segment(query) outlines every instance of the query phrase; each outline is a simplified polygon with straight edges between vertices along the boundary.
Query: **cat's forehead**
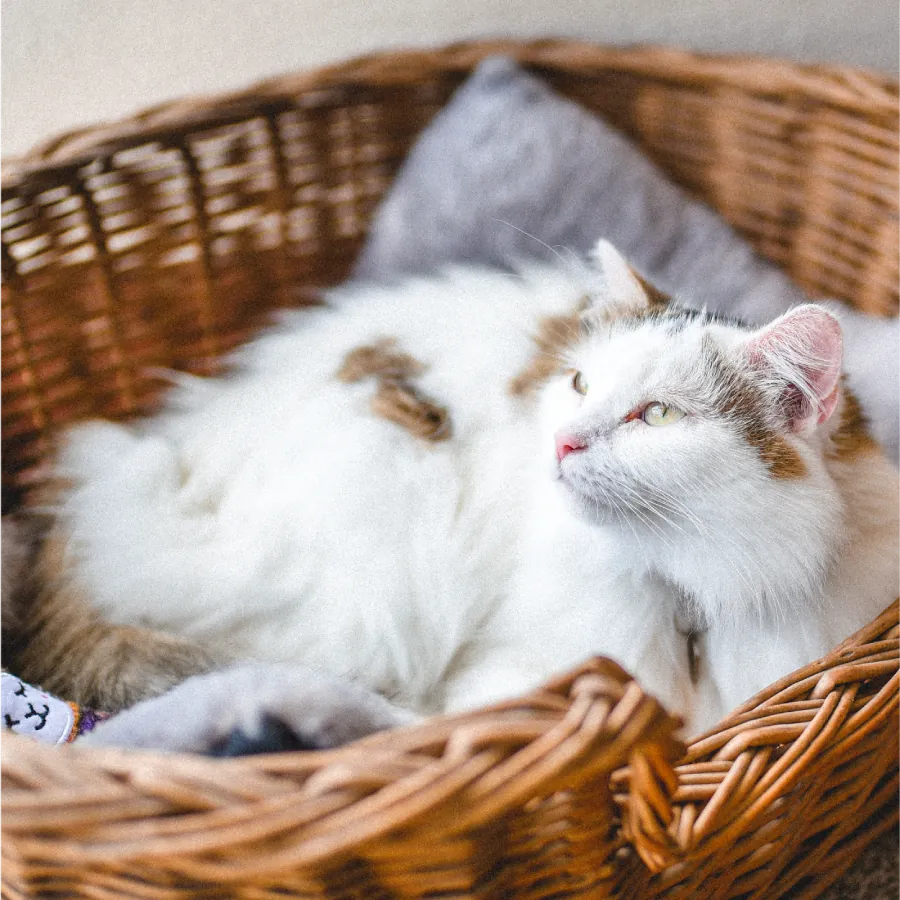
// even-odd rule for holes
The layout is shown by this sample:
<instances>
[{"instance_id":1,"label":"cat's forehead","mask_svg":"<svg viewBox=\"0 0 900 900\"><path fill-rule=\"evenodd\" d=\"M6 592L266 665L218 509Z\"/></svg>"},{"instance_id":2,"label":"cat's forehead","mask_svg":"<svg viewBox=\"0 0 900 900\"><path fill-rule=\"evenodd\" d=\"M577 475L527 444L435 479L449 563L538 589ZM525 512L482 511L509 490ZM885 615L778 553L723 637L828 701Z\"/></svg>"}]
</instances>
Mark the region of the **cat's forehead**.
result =
<instances>
[{"instance_id":1,"label":"cat's forehead","mask_svg":"<svg viewBox=\"0 0 900 900\"><path fill-rule=\"evenodd\" d=\"M599 316L594 320L588 315L585 320L587 334L601 334L608 338L622 338L633 334L654 335L671 339L675 343L692 341L695 337L712 333L718 335L741 337L751 332L754 328L740 319L700 308L687 307L671 302L665 306L651 306L645 311L606 318Z\"/></svg>"},{"instance_id":2,"label":"cat's forehead","mask_svg":"<svg viewBox=\"0 0 900 900\"><path fill-rule=\"evenodd\" d=\"M577 362L584 367L607 373L618 381L627 381L656 374L681 374L685 368L703 363L713 347L726 348L745 339L750 329L741 322L721 318L700 310L671 307L664 311L642 316L625 317L604 321L585 320L584 339L577 351Z\"/></svg>"}]
</instances>

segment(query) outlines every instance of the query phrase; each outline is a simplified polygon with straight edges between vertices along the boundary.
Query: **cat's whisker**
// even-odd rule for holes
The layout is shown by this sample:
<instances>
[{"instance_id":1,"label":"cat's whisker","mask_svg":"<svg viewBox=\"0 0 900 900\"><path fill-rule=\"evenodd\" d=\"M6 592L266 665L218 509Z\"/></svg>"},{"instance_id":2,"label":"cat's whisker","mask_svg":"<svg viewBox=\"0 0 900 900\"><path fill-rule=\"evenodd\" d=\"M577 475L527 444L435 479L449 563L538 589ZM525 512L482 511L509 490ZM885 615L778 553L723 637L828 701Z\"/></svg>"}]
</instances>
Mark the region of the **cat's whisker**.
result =
<instances>
[{"instance_id":1,"label":"cat's whisker","mask_svg":"<svg viewBox=\"0 0 900 900\"><path fill-rule=\"evenodd\" d=\"M644 559L645 565L650 565L650 558L642 541L632 521L627 517L616 503L614 498L606 500L611 503L614 511L620 522L627 526L632 533L639 547L640 554ZM608 493L604 490L604 497L608 498Z\"/></svg>"},{"instance_id":2,"label":"cat's whisker","mask_svg":"<svg viewBox=\"0 0 900 900\"><path fill-rule=\"evenodd\" d=\"M543 241L535 235L519 227L508 221L495 216L490 216L491 220L511 228L539 244L556 256L560 263L565 265L574 263L577 268L582 269L584 264L582 259L570 248L562 246L562 249L567 250L570 254L570 258L566 259L557 249Z\"/></svg>"},{"instance_id":3,"label":"cat's whisker","mask_svg":"<svg viewBox=\"0 0 900 900\"><path fill-rule=\"evenodd\" d=\"M635 502L627 505L637 515L663 539L670 543L670 539L665 534L663 530L657 523L653 523L648 514L653 514L655 511L665 522L673 527L678 528L677 524L646 505L646 497L633 488L633 486L621 479L615 479L615 483L617 488L628 492L628 494ZM644 513L638 513L637 504L643 504ZM612 478L614 477L607 473L607 477Z\"/></svg>"},{"instance_id":4,"label":"cat's whisker","mask_svg":"<svg viewBox=\"0 0 900 900\"><path fill-rule=\"evenodd\" d=\"M646 513L641 511L638 506L626 499L623 494L617 492L616 496L619 502L623 505L649 529L654 534L661 540L669 546L673 546L672 540L665 533L662 528L649 517ZM629 490L628 484L617 482L615 486L617 490L623 488Z\"/></svg>"}]
</instances>

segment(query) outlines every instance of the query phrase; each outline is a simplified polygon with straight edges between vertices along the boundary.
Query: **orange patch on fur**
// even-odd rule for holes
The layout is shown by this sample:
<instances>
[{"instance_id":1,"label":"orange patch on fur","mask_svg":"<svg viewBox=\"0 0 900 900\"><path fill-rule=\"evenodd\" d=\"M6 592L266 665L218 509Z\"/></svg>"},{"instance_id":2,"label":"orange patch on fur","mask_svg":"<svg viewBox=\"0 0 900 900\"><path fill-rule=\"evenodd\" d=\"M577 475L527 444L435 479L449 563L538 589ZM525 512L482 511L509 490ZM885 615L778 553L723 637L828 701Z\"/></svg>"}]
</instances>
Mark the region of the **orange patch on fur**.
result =
<instances>
[{"instance_id":1,"label":"orange patch on fur","mask_svg":"<svg viewBox=\"0 0 900 900\"><path fill-rule=\"evenodd\" d=\"M754 388L746 381L729 380L724 370L717 378L730 385L721 403L721 411L733 419L739 426L745 438L757 451L773 477L781 479L791 479L803 477L809 472L802 458L785 437L772 429L766 421L762 406L763 400ZM710 354L710 360L720 364L717 356Z\"/></svg>"},{"instance_id":2,"label":"orange patch on fur","mask_svg":"<svg viewBox=\"0 0 900 900\"><path fill-rule=\"evenodd\" d=\"M369 377L400 380L420 374L424 371L424 366L413 357L396 349L396 339L388 338L371 345L361 346L349 352L337 374L339 380L349 383L354 383Z\"/></svg>"},{"instance_id":3,"label":"orange patch on fur","mask_svg":"<svg viewBox=\"0 0 900 900\"><path fill-rule=\"evenodd\" d=\"M831 446L826 454L830 459L841 460L851 460L860 455L879 452L878 443L870 435L866 418L856 397L844 384L842 390L842 402L839 423L831 436Z\"/></svg>"},{"instance_id":4,"label":"orange patch on fur","mask_svg":"<svg viewBox=\"0 0 900 900\"><path fill-rule=\"evenodd\" d=\"M757 448L761 457L766 464L774 478L789 479L804 477L808 471L802 458L786 439L778 435L769 433L756 439L750 438Z\"/></svg>"},{"instance_id":5,"label":"orange patch on fur","mask_svg":"<svg viewBox=\"0 0 900 900\"><path fill-rule=\"evenodd\" d=\"M509 393L514 396L525 396L533 393L547 380L562 369L563 365L562 355L564 350L574 344L582 335L582 314L583 301L576 310L570 313L544 318L540 323L538 332L534 337L536 352L523 371L512 379L509 385Z\"/></svg>"},{"instance_id":6,"label":"orange patch on fur","mask_svg":"<svg viewBox=\"0 0 900 900\"><path fill-rule=\"evenodd\" d=\"M445 440L451 436L451 423L447 409L431 400L412 383L411 379L425 371L425 366L410 355L396 349L396 339L388 338L371 345L362 346L349 352L337 374L339 380L353 384L367 378L377 378L378 387L371 401L371 409L378 415L405 428L417 437L433 442Z\"/></svg>"},{"instance_id":7,"label":"orange patch on fur","mask_svg":"<svg viewBox=\"0 0 900 900\"><path fill-rule=\"evenodd\" d=\"M629 266L632 273L641 286L647 297L649 306L647 312L660 312L667 308L673 299L648 281L642 276L636 270Z\"/></svg>"},{"instance_id":8,"label":"orange patch on fur","mask_svg":"<svg viewBox=\"0 0 900 900\"><path fill-rule=\"evenodd\" d=\"M405 428L416 436L429 441L436 442L448 439L451 435L450 418L445 408L436 404L418 391L414 386L402 381L382 380L371 402L371 408L377 414Z\"/></svg>"}]
</instances>

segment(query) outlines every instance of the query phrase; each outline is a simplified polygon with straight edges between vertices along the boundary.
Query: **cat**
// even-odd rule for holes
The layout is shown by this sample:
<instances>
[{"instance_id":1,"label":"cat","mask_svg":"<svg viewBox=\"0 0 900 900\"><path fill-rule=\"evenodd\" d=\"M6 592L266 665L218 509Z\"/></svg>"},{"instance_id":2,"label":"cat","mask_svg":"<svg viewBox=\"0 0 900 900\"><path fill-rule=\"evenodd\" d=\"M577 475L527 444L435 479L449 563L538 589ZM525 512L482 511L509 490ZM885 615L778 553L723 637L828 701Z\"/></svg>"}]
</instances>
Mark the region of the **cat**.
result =
<instances>
[{"instance_id":1,"label":"cat","mask_svg":"<svg viewBox=\"0 0 900 900\"><path fill-rule=\"evenodd\" d=\"M678 305L643 279L603 240L586 262L523 267L517 274L462 267L392 285L349 284L331 291L323 308L291 312L234 356L229 374L216 380L181 376L159 415L132 425L88 422L70 431L56 460L51 529L41 552L35 622L17 674L92 706L119 708L161 692L195 673L242 659L304 664L370 688L417 715L463 710L521 693L593 654L612 656L698 733L767 684L819 656L884 609L898 593L898 474L869 435L856 400L843 384L841 331L837 319L819 305L800 305L762 328Z\"/></svg>"}]
</instances>

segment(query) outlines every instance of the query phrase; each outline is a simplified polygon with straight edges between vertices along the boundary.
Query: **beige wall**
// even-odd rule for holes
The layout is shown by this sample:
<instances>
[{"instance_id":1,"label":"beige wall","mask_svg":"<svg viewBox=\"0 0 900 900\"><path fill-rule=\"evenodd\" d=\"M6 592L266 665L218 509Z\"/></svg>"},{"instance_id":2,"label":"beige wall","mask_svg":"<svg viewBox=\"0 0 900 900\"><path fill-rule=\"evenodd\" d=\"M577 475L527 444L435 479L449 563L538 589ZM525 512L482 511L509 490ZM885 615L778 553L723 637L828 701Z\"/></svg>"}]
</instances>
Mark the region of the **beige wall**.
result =
<instances>
[{"instance_id":1,"label":"beige wall","mask_svg":"<svg viewBox=\"0 0 900 900\"><path fill-rule=\"evenodd\" d=\"M472 36L568 36L609 43L660 42L713 51L755 52L803 60L841 62L896 72L898 67L898 0L551 0L398 0L382 3L363 0L255 0L2 0L2 150L4 154L21 153L35 141L70 127L123 116L139 108L180 95L239 87L258 78L387 47L440 44Z\"/></svg>"}]
</instances>

